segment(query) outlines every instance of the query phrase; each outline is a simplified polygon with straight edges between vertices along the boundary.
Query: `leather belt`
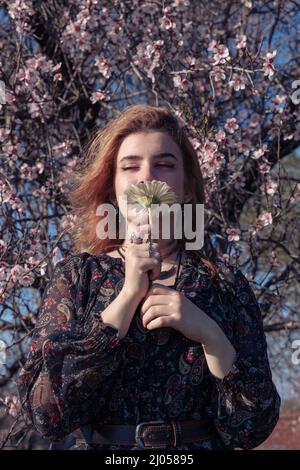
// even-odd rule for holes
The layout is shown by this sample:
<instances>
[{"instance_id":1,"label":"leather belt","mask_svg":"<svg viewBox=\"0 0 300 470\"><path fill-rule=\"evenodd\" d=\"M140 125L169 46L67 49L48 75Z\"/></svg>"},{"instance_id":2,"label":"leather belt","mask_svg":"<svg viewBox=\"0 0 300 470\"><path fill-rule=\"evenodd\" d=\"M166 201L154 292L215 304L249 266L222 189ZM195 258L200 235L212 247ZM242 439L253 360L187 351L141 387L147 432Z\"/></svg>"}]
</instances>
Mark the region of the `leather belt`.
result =
<instances>
[{"instance_id":1,"label":"leather belt","mask_svg":"<svg viewBox=\"0 0 300 470\"><path fill-rule=\"evenodd\" d=\"M217 438L218 434L211 419L206 419L202 420L194 420L166 423L162 421L152 421L139 423L138 425L109 425L105 424L97 425L93 424L80 427L84 442L90 444L106 444L135 446L138 448L148 448L170 446L176 447L186 443L193 443L198 441Z\"/></svg>"}]
</instances>

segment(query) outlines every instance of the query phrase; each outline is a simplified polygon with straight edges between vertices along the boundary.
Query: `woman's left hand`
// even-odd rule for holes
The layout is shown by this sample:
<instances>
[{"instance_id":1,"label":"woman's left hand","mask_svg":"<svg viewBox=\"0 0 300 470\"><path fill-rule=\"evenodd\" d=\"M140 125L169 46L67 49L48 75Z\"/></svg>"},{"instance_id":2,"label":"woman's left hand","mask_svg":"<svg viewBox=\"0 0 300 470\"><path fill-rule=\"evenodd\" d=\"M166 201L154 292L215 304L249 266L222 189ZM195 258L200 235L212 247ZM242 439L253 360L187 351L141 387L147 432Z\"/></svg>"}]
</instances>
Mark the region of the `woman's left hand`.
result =
<instances>
[{"instance_id":1,"label":"woman's left hand","mask_svg":"<svg viewBox=\"0 0 300 470\"><path fill-rule=\"evenodd\" d=\"M205 344L209 343L214 340L219 328L216 322L212 319L186 297L183 293L163 285L154 282L148 291L141 309L142 322L144 327L150 330L163 327L171 327L177 330L191 340Z\"/></svg>"}]
</instances>

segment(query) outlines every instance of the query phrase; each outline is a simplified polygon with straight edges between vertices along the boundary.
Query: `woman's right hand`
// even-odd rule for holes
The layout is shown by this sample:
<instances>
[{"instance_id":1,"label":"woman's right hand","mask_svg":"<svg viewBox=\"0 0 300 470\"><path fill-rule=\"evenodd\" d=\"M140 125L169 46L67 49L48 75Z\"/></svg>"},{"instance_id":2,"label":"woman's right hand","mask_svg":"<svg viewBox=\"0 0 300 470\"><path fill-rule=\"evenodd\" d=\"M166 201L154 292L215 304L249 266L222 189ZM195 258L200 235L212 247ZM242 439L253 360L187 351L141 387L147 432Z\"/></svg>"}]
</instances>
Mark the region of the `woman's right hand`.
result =
<instances>
[{"instance_id":1,"label":"woman's right hand","mask_svg":"<svg viewBox=\"0 0 300 470\"><path fill-rule=\"evenodd\" d=\"M152 281L157 280L161 272L161 257L158 243L152 243L152 249L153 255L149 258L149 243L147 240L151 235L151 228L149 224L145 224L137 227L133 230L137 236L142 238L142 241L136 240L132 243L128 242L125 246L125 280L123 288L130 295L142 300L146 295L150 286L149 278Z\"/></svg>"}]
</instances>

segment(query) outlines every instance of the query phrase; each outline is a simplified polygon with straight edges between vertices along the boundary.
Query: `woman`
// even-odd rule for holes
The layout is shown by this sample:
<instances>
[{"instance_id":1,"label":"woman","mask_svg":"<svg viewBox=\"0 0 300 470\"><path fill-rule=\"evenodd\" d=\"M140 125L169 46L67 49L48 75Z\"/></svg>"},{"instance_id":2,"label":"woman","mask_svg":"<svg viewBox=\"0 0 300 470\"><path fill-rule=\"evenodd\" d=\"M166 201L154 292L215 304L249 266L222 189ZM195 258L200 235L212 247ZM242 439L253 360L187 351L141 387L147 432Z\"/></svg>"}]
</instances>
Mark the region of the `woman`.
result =
<instances>
[{"instance_id":1,"label":"woman","mask_svg":"<svg viewBox=\"0 0 300 470\"><path fill-rule=\"evenodd\" d=\"M95 136L87 152L85 164L69 197L78 222L73 235L75 253L58 262L43 297L28 356L19 378L19 390L24 409L39 432L55 442L66 437L71 448L108 449L175 448L179 450L253 448L260 445L271 433L279 417L280 398L272 381L260 309L247 280L239 269L212 262L202 257L200 251L185 249L185 238L176 241L172 229L169 240L160 237L153 241L150 253L148 239L151 229L148 224L138 226L128 217L125 238L104 239L96 235L99 218L96 214L98 205L111 202L116 205L130 184L156 180L166 182L181 203L204 204L203 183L196 153L176 118L165 108L137 105L129 107Z\"/></svg>"}]
</instances>

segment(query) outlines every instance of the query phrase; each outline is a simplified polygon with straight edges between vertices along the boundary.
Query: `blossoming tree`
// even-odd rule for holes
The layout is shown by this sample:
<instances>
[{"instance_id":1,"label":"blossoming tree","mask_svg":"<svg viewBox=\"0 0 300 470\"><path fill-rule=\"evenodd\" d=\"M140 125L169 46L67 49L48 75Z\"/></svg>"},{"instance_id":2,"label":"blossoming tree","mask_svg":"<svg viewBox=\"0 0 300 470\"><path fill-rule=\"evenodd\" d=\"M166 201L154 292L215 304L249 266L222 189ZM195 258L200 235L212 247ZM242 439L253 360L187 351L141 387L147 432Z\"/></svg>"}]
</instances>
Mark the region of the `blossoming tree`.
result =
<instances>
[{"instance_id":1,"label":"blossoming tree","mask_svg":"<svg viewBox=\"0 0 300 470\"><path fill-rule=\"evenodd\" d=\"M289 172L284 163L288 155L296 151L300 143L300 57L296 54L300 40L297 28L299 13L296 2L289 0L236 0L231 2L192 0L65 0L11 0L0 2L0 152L1 158L0 181L0 337L5 358L1 367L0 385L7 387L12 383L26 354L42 293L56 261L67 254L70 247L69 231L74 221L68 205L68 178L80 161L84 147L95 127L99 127L126 106L137 102L169 106L182 122L198 155L206 186L206 227L205 254L241 265L257 294L264 316L266 331L295 333L299 327L295 296L295 284L299 278L299 220L300 178L296 171ZM16 397L2 397L2 404L16 419L18 414ZM286 359L290 367L291 342L289 337ZM12 427L9 437L14 437L16 428ZM8 435L4 437L2 446L8 443ZM21 446L22 436L14 442ZM297 152L292 156L297 163Z\"/></svg>"}]
</instances>

